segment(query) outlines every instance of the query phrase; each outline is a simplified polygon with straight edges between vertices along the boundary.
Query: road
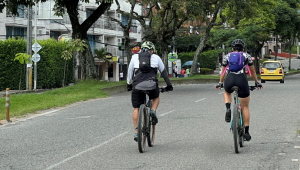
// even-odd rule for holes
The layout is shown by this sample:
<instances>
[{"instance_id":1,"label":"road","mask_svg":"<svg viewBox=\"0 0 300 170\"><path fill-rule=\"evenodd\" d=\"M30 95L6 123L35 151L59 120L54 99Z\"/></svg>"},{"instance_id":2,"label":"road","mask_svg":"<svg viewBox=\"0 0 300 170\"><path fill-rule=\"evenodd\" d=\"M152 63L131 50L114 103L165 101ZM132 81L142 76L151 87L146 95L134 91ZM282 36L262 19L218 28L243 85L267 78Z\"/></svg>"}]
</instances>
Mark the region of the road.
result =
<instances>
[{"instance_id":1,"label":"road","mask_svg":"<svg viewBox=\"0 0 300 170\"><path fill-rule=\"evenodd\" d=\"M294 58L292 58L291 61L291 69L293 69L298 70L296 69L300 68L300 59ZM286 58L281 57L280 60L277 61L280 61L282 63L285 68L285 69L283 70L288 71L289 64L289 60L290 59ZM274 59L270 59L268 60L272 60Z\"/></svg>"},{"instance_id":2,"label":"road","mask_svg":"<svg viewBox=\"0 0 300 170\"><path fill-rule=\"evenodd\" d=\"M147 147L144 154L139 153L137 143L133 141L132 111L130 97L130 93L126 92L103 99L98 99L74 104L67 107L46 111L42 114L22 119L14 123L0 126L0 170L52 170L129 169L190 169L217 170L232 169L263 170L267 169L276 170L299 170L300 150L300 135L296 133L300 127L299 104L300 74L286 77L284 85L277 82L266 82L263 90L251 92L250 112L251 116L250 131L252 138L251 142L246 142L240 153L236 154L233 147L233 139L229 124L224 121L225 107L223 100L223 92L213 89L214 84L190 85L175 86L173 92L161 94L161 102L157 111L159 120L157 127L155 145L151 148ZM255 84L251 80L249 84Z\"/></svg>"}]
</instances>

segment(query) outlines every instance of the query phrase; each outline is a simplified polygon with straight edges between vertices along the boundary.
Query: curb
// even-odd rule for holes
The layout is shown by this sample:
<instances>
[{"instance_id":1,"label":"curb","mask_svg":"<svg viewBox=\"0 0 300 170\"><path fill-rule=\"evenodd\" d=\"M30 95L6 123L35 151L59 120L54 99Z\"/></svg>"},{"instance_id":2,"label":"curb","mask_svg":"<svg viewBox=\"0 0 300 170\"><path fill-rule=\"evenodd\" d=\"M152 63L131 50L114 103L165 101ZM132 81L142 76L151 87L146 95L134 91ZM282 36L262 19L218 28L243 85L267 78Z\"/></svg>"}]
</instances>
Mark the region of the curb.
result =
<instances>
[{"instance_id":1,"label":"curb","mask_svg":"<svg viewBox=\"0 0 300 170\"><path fill-rule=\"evenodd\" d=\"M219 79L190 79L180 78L182 79L174 80L170 80L173 86L178 85L195 84L199 84L218 83L219 81ZM125 84L123 85L119 85L111 87L103 88L101 89L109 95L112 95L117 94L123 92L127 92L127 85ZM34 93L38 93L48 91L52 89L38 89L36 90L20 90L22 91L16 90L10 90L10 94L17 94ZM300 71L296 72L290 73L285 73L285 76L295 75L296 74L300 74ZM163 81L159 81L158 84L160 86L166 86L166 83ZM0 93L0 97L5 97L5 91L2 93ZM251 81L254 79L251 77L246 79L249 81ZM260 80L259 76L258 79L259 80Z\"/></svg>"},{"instance_id":2,"label":"curb","mask_svg":"<svg viewBox=\"0 0 300 170\"><path fill-rule=\"evenodd\" d=\"M219 83L219 79L187 79L181 78L183 79L174 80L170 80L172 85L174 86L177 85L196 84L202 84L215 83ZM123 92L127 92L127 85L120 85L116 86L104 88L102 90L108 94L108 95L112 95ZM300 74L300 72L295 72L293 73L286 73L285 76L293 75L298 74ZM166 86L166 83L163 81L159 81L158 84L160 86ZM254 79L251 77L246 79L249 81L251 81ZM258 79L259 80L261 80L259 76Z\"/></svg>"},{"instance_id":3,"label":"curb","mask_svg":"<svg viewBox=\"0 0 300 170\"><path fill-rule=\"evenodd\" d=\"M38 93L48 91L52 89L38 89L36 90L19 90L21 91L17 90L11 90L9 91L11 95L12 94L18 94L33 93ZM0 93L0 97L5 97L6 96L6 92L5 91Z\"/></svg>"}]
</instances>

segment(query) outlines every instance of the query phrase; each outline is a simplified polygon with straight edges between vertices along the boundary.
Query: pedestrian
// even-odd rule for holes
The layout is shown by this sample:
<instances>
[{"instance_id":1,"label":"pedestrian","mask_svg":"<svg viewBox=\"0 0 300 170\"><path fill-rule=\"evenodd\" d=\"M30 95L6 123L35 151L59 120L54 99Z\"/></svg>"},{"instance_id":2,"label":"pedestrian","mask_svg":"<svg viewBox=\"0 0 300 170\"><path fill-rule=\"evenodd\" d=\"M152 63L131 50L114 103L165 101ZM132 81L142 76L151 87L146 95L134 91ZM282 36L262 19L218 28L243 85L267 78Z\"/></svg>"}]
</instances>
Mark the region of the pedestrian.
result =
<instances>
[{"instance_id":1,"label":"pedestrian","mask_svg":"<svg viewBox=\"0 0 300 170\"><path fill-rule=\"evenodd\" d=\"M199 65L197 69L198 74L200 74L201 70Z\"/></svg>"},{"instance_id":2,"label":"pedestrian","mask_svg":"<svg viewBox=\"0 0 300 170\"><path fill-rule=\"evenodd\" d=\"M185 72L184 68L181 68L181 76L184 77L185 73Z\"/></svg>"},{"instance_id":3,"label":"pedestrian","mask_svg":"<svg viewBox=\"0 0 300 170\"><path fill-rule=\"evenodd\" d=\"M186 72L186 73L188 77L190 73L190 69L188 68L187 67Z\"/></svg>"},{"instance_id":4,"label":"pedestrian","mask_svg":"<svg viewBox=\"0 0 300 170\"><path fill-rule=\"evenodd\" d=\"M120 75L120 79L122 82L123 78L123 72L121 70Z\"/></svg>"},{"instance_id":5,"label":"pedestrian","mask_svg":"<svg viewBox=\"0 0 300 170\"><path fill-rule=\"evenodd\" d=\"M173 68L173 73L174 73L176 78L178 78L178 70L176 65L174 69Z\"/></svg>"}]
</instances>

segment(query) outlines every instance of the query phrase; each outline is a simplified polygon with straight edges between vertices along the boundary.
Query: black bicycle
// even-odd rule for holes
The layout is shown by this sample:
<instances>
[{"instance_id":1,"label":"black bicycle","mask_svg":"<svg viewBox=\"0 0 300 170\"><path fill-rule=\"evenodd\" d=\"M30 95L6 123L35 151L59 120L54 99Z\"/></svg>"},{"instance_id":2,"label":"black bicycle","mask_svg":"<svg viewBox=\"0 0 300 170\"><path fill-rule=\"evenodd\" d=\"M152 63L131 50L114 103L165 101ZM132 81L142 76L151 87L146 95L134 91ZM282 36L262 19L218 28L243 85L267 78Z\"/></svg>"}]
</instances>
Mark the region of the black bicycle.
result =
<instances>
[{"instance_id":1,"label":"black bicycle","mask_svg":"<svg viewBox=\"0 0 300 170\"><path fill-rule=\"evenodd\" d=\"M145 95L144 104L141 105L139 109L139 115L137 127L138 133L138 148L140 153L143 153L145 150L146 144L146 140L147 138L148 146L151 147L154 145L155 133L155 125L153 122L152 116L150 116L150 112L152 107L152 100L149 100L149 95L148 97L149 92L147 91L142 91L140 92L147 94ZM166 92L166 89L164 88L160 88L160 92Z\"/></svg>"},{"instance_id":2,"label":"black bicycle","mask_svg":"<svg viewBox=\"0 0 300 170\"><path fill-rule=\"evenodd\" d=\"M233 108L232 111L233 111L232 115L232 119L230 123L231 125L231 129L233 133L233 134L235 153L239 153L239 148L244 146L244 141L245 141L244 137L245 133L245 129L243 119L243 113L240 104L239 100L238 95L239 88L237 86L233 86L232 89L233 91L234 89L234 103L232 107ZM255 86L249 86L249 89L252 91L258 88Z\"/></svg>"}]
</instances>

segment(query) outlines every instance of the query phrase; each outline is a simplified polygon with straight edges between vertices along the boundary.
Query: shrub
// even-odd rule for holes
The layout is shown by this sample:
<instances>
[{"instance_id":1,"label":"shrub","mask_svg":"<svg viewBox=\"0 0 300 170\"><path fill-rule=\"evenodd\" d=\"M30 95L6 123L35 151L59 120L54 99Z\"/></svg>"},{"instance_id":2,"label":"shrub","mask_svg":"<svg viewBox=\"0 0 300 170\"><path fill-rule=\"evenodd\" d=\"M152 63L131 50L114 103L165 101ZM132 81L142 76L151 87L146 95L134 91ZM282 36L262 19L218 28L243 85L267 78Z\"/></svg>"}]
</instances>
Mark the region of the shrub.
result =
<instances>
[{"instance_id":1,"label":"shrub","mask_svg":"<svg viewBox=\"0 0 300 170\"><path fill-rule=\"evenodd\" d=\"M43 47L38 53L40 54L41 58L37 65L37 88L55 88L62 87L62 83L64 66L64 59L60 57L63 50L64 52L66 45L64 42L58 42L53 39L50 39L37 42ZM4 90L5 88L9 88L13 90L19 89L19 85L21 70L23 79L22 77L21 89L26 89L26 64L20 64L19 61L14 61L15 54L20 53L26 53L26 48L27 44L25 39L18 39L12 38L14 39L8 39L0 42L0 90ZM66 84L73 82L73 63L71 59L67 64L66 75ZM34 66L32 72L32 82L34 77Z\"/></svg>"},{"instance_id":2,"label":"shrub","mask_svg":"<svg viewBox=\"0 0 300 170\"><path fill-rule=\"evenodd\" d=\"M200 74L212 74L213 73L213 69L205 68L201 68L201 70Z\"/></svg>"},{"instance_id":3,"label":"shrub","mask_svg":"<svg viewBox=\"0 0 300 170\"><path fill-rule=\"evenodd\" d=\"M200 67L203 68L208 68L214 70L216 69L217 61L218 63L219 51L217 50L210 50L201 53L199 58L198 61L200 63ZM196 52L192 52L188 53L180 53L178 54L178 58L181 59L181 63L183 64L188 61L192 61L194 57L195 53Z\"/></svg>"}]
</instances>

